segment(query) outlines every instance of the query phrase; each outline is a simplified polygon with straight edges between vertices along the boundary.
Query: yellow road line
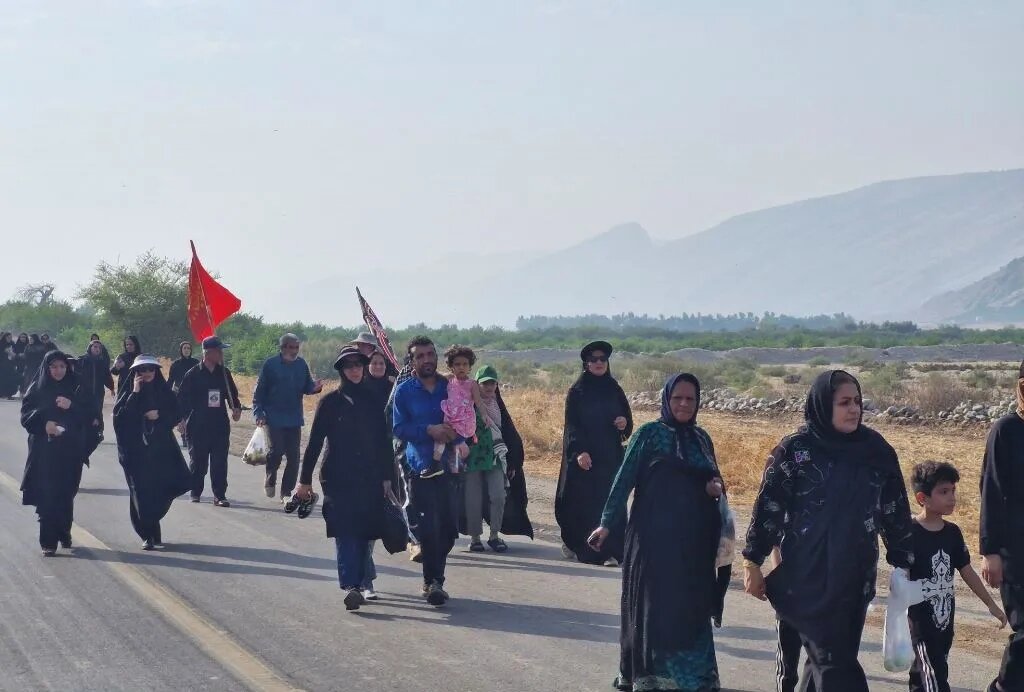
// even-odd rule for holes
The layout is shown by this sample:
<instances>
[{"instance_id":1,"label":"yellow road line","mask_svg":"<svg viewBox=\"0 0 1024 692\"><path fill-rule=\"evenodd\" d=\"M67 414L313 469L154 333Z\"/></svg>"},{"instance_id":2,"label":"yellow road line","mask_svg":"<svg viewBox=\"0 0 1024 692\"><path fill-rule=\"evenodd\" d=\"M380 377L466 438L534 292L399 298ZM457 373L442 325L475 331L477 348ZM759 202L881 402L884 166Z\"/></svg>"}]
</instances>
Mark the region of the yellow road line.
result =
<instances>
[{"instance_id":1,"label":"yellow road line","mask_svg":"<svg viewBox=\"0 0 1024 692\"><path fill-rule=\"evenodd\" d=\"M202 650L251 690L258 692L301 692L301 688L294 686L241 644L228 633L203 616L184 600L142 570L120 559L121 552L112 549L90 532L76 523L73 528L76 546L98 550L105 550L118 557L119 561L105 563L115 576L139 595L173 626L193 640ZM0 483L20 499L20 483L5 472L0 471Z\"/></svg>"}]
</instances>

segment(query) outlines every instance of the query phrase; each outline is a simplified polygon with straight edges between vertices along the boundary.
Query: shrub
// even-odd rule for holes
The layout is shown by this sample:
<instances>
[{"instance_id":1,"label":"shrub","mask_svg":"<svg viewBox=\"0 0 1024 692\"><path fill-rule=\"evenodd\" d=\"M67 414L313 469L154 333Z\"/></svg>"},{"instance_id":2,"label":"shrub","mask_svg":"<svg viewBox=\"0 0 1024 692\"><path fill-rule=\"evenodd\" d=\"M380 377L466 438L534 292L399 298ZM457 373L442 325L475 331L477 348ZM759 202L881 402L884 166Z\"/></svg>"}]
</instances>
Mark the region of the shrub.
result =
<instances>
[{"instance_id":1,"label":"shrub","mask_svg":"<svg viewBox=\"0 0 1024 692\"><path fill-rule=\"evenodd\" d=\"M912 403L922 411L933 414L952 409L964 401L970 398L970 393L960 381L939 372L932 372L911 384L909 388L910 399Z\"/></svg>"},{"instance_id":2,"label":"shrub","mask_svg":"<svg viewBox=\"0 0 1024 692\"><path fill-rule=\"evenodd\" d=\"M781 378L786 376L788 372L784 366L778 365L773 366L765 366L760 369L760 374L764 377L779 377Z\"/></svg>"},{"instance_id":3,"label":"shrub","mask_svg":"<svg viewBox=\"0 0 1024 692\"><path fill-rule=\"evenodd\" d=\"M831 360L824 356L817 356L808 361L808 365L815 367L823 367L831 364Z\"/></svg>"}]
</instances>

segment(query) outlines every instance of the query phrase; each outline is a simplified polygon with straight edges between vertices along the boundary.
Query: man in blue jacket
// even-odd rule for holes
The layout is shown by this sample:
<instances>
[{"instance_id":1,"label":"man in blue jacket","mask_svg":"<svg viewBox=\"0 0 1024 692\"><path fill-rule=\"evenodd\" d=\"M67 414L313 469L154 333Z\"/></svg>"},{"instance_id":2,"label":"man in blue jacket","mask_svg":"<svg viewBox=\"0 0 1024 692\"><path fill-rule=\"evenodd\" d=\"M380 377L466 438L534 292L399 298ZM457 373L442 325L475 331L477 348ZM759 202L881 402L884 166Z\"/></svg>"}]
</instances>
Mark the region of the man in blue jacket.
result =
<instances>
[{"instance_id":1,"label":"man in blue jacket","mask_svg":"<svg viewBox=\"0 0 1024 692\"><path fill-rule=\"evenodd\" d=\"M257 425L268 429L270 445L266 468L265 492L268 497L274 497L277 483L277 473L283 456L287 459L281 482L280 499L286 503L285 511L294 511L296 507L289 501L299 473L301 432L304 422L302 400L304 396L322 392L322 381L313 379L309 367L304 359L299 356L300 342L296 335L287 332L279 340L279 354L267 359L263 364L253 396L253 411Z\"/></svg>"},{"instance_id":2,"label":"man in blue jacket","mask_svg":"<svg viewBox=\"0 0 1024 692\"><path fill-rule=\"evenodd\" d=\"M407 346L415 375L397 386L394 393L393 416L393 436L406 443L405 470L409 480L409 495L411 522L417 525L417 537L420 543L424 584L422 592L430 605L441 606L449 599L444 588L446 561L458 535L455 483L444 463L435 461L433 455L435 442L450 443L457 437L454 429L445 423L441 403L447 396L447 380L437 374L437 355L435 347L429 338L418 335Z\"/></svg>"}]
</instances>

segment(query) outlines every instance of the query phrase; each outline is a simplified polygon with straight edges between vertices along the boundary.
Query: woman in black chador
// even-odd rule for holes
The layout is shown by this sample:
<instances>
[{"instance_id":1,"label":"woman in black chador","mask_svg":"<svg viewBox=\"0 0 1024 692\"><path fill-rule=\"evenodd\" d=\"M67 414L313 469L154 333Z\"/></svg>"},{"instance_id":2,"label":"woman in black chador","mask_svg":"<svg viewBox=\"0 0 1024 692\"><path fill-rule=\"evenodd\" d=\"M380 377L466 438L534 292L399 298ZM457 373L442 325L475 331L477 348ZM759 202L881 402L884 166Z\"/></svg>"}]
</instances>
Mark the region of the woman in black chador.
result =
<instances>
[{"instance_id":1,"label":"woman in black chador","mask_svg":"<svg viewBox=\"0 0 1024 692\"><path fill-rule=\"evenodd\" d=\"M92 340L85 354L78 359L76 365L76 374L83 389L89 396L95 410L98 414L96 421L98 432L102 435L104 425L102 413L105 387L114 393L114 381L110 372L111 360L106 348L99 340Z\"/></svg>"},{"instance_id":2,"label":"woman in black chador","mask_svg":"<svg viewBox=\"0 0 1024 692\"><path fill-rule=\"evenodd\" d=\"M130 492L130 517L134 530L144 542L143 549L148 550L162 546L160 522L170 508L173 499L187 493L191 486L191 476L173 432L180 419L176 399L160 370L159 362L154 356L139 355L128 370L132 383L120 392L113 413L119 460L123 468Z\"/></svg>"},{"instance_id":3,"label":"woman in black chador","mask_svg":"<svg viewBox=\"0 0 1024 692\"><path fill-rule=\"evenodd\" d=\"M141 346L137 337L132 334L124 338L123 345L124 351L119 355L110 371L112 375L117 377L117 394L119 397L125 386L131 384L131 375L129 371L134 361L141 353Z\"/></svg>"},{"instance_id":4,"label":"woman in black chador","mask_svg":"<svg viewBox=\"0 0 1024 692\"><path fill-rule=\"evenodd\" d=\"M29 451L21 487L23 504L35 506L39 519L39 542L45 556L55 555L58 544L67 549L72 548L71 533L74 499L80 484L83 464L88 464L89 429L95 417L88 397L79 386L70 364L71 357L57 350L46 354L34 380L23 398L21 409L21 423L28 433Z\"/></svg>"},{"instance_id":5,"label":"woman in black chador","mask_svg":"<svg viewBox=\"0 0 1024 692\"><path fill-rule=\"evenodd\" d=\"M555 505L555 515L561 531L563 556L587 563L615 566L622 560L625 526L617 527L604 541L601 550L595 550L586 542L593 528L598 525L614 479L623 461L623 443L632 434L633 424L630 408L624 392L610 373L609 360L613 348L607 342L595 341L582 348L583 372L569 390L566 400L562 463Z\"/></svg>"},{"instance_id":6,"label":"woman in black chador","mask_svg":"<svg viewBox=\"0 0 1024 692\"><path fill-rule=\"evenodd\" d=\"M745 589L757 598L770 600L782 624L798 633L807 655L804 685L811 683L817 692L869 692L865 676L857 658L868 605L875 595L879 533L887 546L886 560L895 567L908 568L913 564L912 524L905 482L894 450L879 433L863 425L860 385L852 375L840 370L822 372L813 384L805 405L805 424L796 433L783 439L772 453L754 506L744 548ZM764 579L760 567L776 545L781 548L781 563Z\"/></svg>"},{"instance_id":7,"label":"woman in black chador","mask_svg":"<svg viewBox=\"0 0 1024 692\"><path fill-rule=\"evenodd\" d=\"M48 350L47 346L40 339L38 334L34 333L29 336L28 341L23 351L22 355L24 359L23 382L23 391L27 391L28 387L37 379L37 372Z\"/></svg>"},{"instance_id":8,"label":"woman in black chador","mask_svg":"<svg viewBox=\"0 0 1024 692\"><path fill-rule=\"evenodd\" d=\"M19 388L20 382L17 366L16 354L14 350L14 341L10 332L0 332L0 398L13 398Z\"/></svg>"}]
</instances>

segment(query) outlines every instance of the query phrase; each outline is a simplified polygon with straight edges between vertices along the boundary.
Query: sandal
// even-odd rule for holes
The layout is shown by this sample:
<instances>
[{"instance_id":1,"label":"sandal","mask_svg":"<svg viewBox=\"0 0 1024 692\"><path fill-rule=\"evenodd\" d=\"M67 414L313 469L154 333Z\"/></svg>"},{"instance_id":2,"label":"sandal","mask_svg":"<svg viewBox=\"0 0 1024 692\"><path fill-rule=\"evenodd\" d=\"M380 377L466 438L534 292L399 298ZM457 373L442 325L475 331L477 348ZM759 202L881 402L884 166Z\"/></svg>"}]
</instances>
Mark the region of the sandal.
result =
<instances>
[{"instance_id":1,"label":"sandal","mask_svg":"<svg viewBox=\"0 0 1024 692\"><path fill-rule=\"evenodd\" d=\"M499 537L488 539L487 544L494 552L499 553L503 553L508 551L508 547L506 543Z\"/></svg>"},{"instance_id":2,"label":"sandal","mask_svg":"<svg viewBox=\"0 0 1024 692\"><path fill-rule=\"evenodd\" d=\"M309 497L300 503L297 509L297 515L301 520L309 516L313 510L319 499L319 495L313 491Z\"/></svg>"}]
</instances>

